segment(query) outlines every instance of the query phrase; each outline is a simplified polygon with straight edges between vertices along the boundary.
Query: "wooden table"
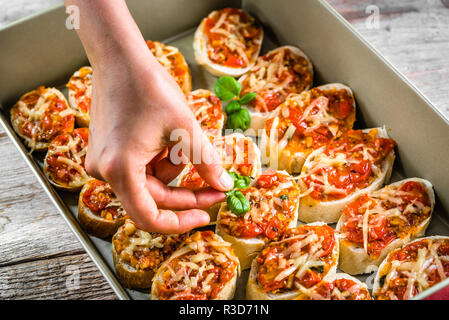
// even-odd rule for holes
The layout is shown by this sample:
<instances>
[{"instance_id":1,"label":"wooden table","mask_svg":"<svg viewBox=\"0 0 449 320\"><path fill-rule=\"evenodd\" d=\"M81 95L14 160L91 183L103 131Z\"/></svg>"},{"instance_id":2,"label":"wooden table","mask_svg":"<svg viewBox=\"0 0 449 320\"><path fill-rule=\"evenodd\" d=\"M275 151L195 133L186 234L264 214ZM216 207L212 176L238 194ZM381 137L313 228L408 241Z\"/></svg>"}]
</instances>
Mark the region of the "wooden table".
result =
<instances>
[{"instance_id":1,"label":"wooden table","mask_svg":"<svg viewBox=\"0 0 449 320\"><path fill-rule=\"evenodd\" d=\"M0 183L0 299L115 299L116 297L46 196L33 175L7 137L4 131L0 128L0 162L1 166ZM373 0L369 1L353 0L330 0L329 2L425 94L429 97L442 113L449 117L449 0ZM59 0L18 0L11 2L0 2L0 26L26 15L60 2ZM368 15L365 10L369 4L376 4L380 10L379 29L372 29L366 22Z\"/></svg>"}]
</instances>

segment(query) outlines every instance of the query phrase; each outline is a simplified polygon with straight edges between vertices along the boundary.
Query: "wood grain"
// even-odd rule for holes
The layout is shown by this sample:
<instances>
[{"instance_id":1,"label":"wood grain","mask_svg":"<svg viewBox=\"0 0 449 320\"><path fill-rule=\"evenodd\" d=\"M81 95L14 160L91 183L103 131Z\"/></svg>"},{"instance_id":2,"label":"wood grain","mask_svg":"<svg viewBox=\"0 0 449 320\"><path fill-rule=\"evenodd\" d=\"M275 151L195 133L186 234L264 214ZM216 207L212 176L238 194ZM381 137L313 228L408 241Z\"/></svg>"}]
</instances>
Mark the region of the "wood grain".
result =
<instances>
[{"instance_id":1,"label":"wood grain","mask_svg":"<svg viewBox=\"0 0 449 320\"><path fill-rule=\"evenodd\" d=\"M67 227L6 135L0 128L0 299L114 299L115 295ZM420 89L425 93L442 113L449 117L449 0L329 0L328 2L347 19L381 52ZM0 26L33 12L61 2L60 0L0 0ZM366 9L368 5L376 5L380 8L379 29L370 29L366 22L368 15ZM67 281L73 280L73 274L79 272L79 286L67 288Z\"/></svg>"},{"instance_id":2,"label":"wood grain","mask_svg":"<svg viewBox=\"0 0 449 320\"><path fill-rule=\"evenodd\" d=\"M83 253L23 263L5 267L0 267L0 299L117 299L112 290L99 273L96 267L92 262L87 255Z\"/></svg>"}]
</instances>

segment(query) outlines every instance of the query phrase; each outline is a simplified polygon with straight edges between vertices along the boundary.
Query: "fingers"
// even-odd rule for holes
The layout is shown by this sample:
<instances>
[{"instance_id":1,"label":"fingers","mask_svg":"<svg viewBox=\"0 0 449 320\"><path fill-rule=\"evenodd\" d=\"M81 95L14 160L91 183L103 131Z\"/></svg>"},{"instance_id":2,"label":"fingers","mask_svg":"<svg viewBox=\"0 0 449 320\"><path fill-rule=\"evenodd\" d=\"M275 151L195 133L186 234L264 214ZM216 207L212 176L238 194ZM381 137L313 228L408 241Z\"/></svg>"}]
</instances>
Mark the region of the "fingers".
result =
<instances>
[{"instance_id":1,"label":"fingers","mask_svg":"<svg viewBox=\"0 0 449 320\"><path fill-rule=\"evenodd\" d=\"M185 167L186 166L185 162L177 165L172 164L168 158L164 158L152 166L152 173L150 173L165 184L169 183L177 177Z\"/></svg>"},{"instance_id":2,"label":"fingers","mask_svg":"<svg viewBox=\"0 0 449 320\"><path fill-rule=\"evenodd\" d=\"M146 187L159 208L176 210L193 209L205 209L218 202L224 201L225 197L225 193L210 188L197 191L192 191L185 188L169 187L153 176L147 176L147 180Z\"/></svg>"},{"instance_id":3,"label":"fingers","mask_svg":"<svg viewBox=\"0 0 449 320\"><path fill-rule=\"evenodd\" d=\"M202 131L195 119L190 119L190 121L184 122L184 127L189 133L188 141L183 141L186 139L182 139L181 144L183 144L183 149L185 148L190 151L188 152L190 160L197 170L200 176L212 187L221 191L226 191L232 189L233 185L233 180L222 167L222 160L217 151L212 145L207 136Z\"/></svg>"},{"instance_id":4,"label":"fingers","mask_svg":"<svg viewBox=\"0 0 449 320\"><path fill-rule=\"evenodd\" d=\"M108 181L122 203L125 210L140 229L150 232L167 233L184 233L193 228L205 225L209 223L209 215L204 211L196 209L175 212L168 210L159 210L150 192L150 188L147 188L147 180L145 163L139 163L122 154L102 163L102 176ZM208 203L201 196L197 199L193 199L188 196L182 196L198 203ZM163 194L165 203L168 204L171 193ZM179 195L175 193L175 198ZM153 176L152 179L157 180Z\"/></svg>"}]
</instances>

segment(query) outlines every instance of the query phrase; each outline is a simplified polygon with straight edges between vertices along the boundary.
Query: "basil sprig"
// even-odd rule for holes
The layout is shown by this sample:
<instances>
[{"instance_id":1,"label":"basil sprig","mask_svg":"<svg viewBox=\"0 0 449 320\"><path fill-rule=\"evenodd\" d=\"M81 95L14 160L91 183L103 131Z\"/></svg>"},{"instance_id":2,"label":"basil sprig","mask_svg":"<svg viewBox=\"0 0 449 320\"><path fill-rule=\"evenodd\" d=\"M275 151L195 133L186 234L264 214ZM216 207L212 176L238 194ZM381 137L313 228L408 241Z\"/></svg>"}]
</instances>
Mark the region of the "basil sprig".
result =
<instances>
[{"instance_id":1,"label":"basil sprig","mask_svg":"<svg viewBox=\"0 0 449 320\"><path fill-rule=\"evenodd\" d=\"M250 203L240 191L235 189L247 189L251 183L251 179L246 176L242 176L235 172L229 172L229 176L230 175L234 181L234 186L232 190L226 192L226 202L228 207L232 212L238 216L242 215L250 210Z\"/></svg>"},{"instance_id":2,"label":"basil sprig","mask_svg":"<svg viewBox=\"0 0 449 320\"><path fill-rule=\"evenodd\" d=\"M232 100L225 106L225 111L228 116L226 126L232 130L240 129L244 131L248 129L250 124L251 120L248 110L241 107L251 102L256 97L256 93L248 93L239 98L241 91L241 85L235 78L228 76L224 76L217 79L214 87L215 95L223 101L227 101Z\"/></svg>"}]
</instances>

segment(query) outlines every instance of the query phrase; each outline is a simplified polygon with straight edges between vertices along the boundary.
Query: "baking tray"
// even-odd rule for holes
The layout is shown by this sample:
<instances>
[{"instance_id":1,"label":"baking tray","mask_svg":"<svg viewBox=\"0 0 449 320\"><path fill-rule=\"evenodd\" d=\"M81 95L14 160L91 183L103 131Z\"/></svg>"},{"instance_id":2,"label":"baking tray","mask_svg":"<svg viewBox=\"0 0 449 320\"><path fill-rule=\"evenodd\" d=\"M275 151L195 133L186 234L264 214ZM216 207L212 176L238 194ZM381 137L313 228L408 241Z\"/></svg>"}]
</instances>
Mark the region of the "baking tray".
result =
<instances>
[{"instance_id":1,"label":"baking tray","mask_svg":"<svg viewBox=\"0 0 449 320\"><path fill-rule=\"evenodd\" d=\"M443 160L449 158L449 149L447 141L449 134L449 123L421 92L417 89L336 12L325 1L311 0L294 1L252 0L234 1L188 0L154 1L136 0L128 2L129 8L146 39L157 40L178 47L191 67L194 88L212 88L215 79L202 68L196 65L193 56L192 42L194 29L211 10L229 6L242 7L253 15L263 24L266 35L264 41L262 53L278 45L289 44L299 46L312 60L315 70L315 85L333 82L343 82L354 90L358 108L356 126L360 128L386 125L390 135L399 145L392 181L414 176L426 178L434 184L437 200L434 214L426 235L449 235L449 197L444 197L449 191L449 168ZM40 85L55 86L65 90L64 85L75 70L88 62L83 49L74 31L65 29L66 16L64 7L59 6L14 23L0 30L0 110L0 121L8 135L70 228L120 299L149 299L149 290L144 291L130 290L123 287L115 276L112 260L110 242L86 234L77 222L77 194L56 191L46 179L41 169L43 155L35 154L31 156L11 127L9 120L9 109L22 94ZM449 278L414 298L423 299L449 284ZM239 278L236 299L243 299L248 270ZM366 275L362 280L371 281Z\"/></svg>"}]
</instances>

